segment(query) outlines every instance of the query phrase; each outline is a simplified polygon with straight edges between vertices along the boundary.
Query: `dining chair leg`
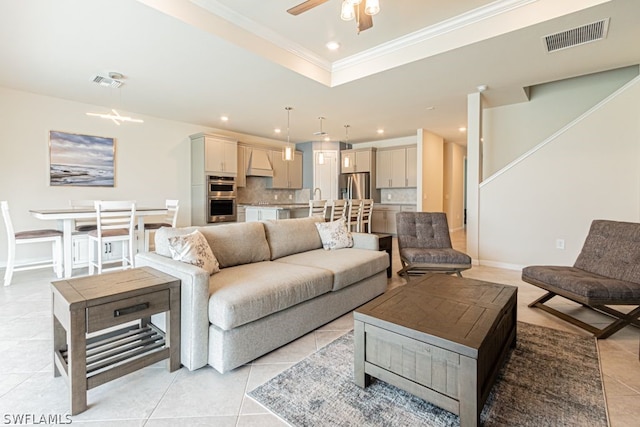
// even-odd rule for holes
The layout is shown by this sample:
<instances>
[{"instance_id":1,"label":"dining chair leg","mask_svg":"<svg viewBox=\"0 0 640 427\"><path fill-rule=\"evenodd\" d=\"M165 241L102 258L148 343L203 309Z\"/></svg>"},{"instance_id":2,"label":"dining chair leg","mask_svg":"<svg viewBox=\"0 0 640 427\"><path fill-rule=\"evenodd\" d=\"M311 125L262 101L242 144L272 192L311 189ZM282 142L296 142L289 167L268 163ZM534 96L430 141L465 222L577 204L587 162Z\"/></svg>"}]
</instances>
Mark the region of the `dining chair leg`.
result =
<instances>
[{"instance_id":1,"label":"dining chair leg","mask_svg":"<svg viewBox=\"0 0 640 427\"><path fill-rule=\"evenodd\" d=\"M63 278L63 268L62 261L63 257L62 242L60 237L53 242L52 247L53 268L56 275L58 279Z\"/></svg>"},{"instance_id":2,"label":"dining chair leg","mask_svg":"<svg viewBox=\"0 0 640 427\"><path fill-rule=\"evenodd\" d=\"M10 247L8 251L8 255L6 267L4 278L4 286L9 286L11 283L14 268L15 264L15 245L14 247Z\"/></svg>"}]
</instances>

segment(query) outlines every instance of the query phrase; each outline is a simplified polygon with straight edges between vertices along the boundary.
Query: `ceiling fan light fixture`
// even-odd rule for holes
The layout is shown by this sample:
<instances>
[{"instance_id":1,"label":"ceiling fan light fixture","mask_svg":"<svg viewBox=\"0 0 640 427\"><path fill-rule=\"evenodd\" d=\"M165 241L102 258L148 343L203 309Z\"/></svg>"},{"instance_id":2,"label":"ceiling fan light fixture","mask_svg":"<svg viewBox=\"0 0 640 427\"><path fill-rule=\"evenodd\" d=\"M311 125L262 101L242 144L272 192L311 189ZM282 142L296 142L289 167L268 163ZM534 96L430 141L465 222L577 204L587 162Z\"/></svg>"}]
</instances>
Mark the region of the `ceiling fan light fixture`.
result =
<instances>
[{"instance_id":1,"label":"ceiling fan light fixture","mask_svg":"<svg viewBox=\"0 0 640 427\"><path fill-rule=\"evenodd\" d=\"M379 0L366 0L365 13L366 14L371 16L375 15L380 12Z\"/></svg>"},{"instance_id":2,"label":"ceiling fan light fixture","mask_svg":"<svg viewBox=\"0 0 640 427\"><path fill-rule=\"evenodd\" d=\"M341 19L345 21L350 21L354 19L355 18L355 14L354 5L350 4L349 0L343 0L343 2L341 8Z\"/></svg>"}]
</instances>

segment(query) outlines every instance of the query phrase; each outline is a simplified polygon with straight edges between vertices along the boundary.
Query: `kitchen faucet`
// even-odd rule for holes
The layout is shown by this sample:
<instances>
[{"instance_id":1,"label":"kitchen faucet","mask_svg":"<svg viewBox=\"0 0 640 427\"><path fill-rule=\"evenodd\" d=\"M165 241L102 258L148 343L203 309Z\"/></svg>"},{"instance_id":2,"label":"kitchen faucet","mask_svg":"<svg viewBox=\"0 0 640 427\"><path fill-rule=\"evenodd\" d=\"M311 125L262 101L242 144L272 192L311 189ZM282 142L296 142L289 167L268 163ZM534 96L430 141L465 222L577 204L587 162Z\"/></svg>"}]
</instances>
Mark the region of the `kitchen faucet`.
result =
<instances>
[{"instance_id":1,"label":"kitchen faucet","mask_svg":"<svg viewBox=\"0 0 640 427\"><path fill-rule=\"evenodd\" d=\"M314 199L317 200L321 200L322 198L321 193L321 189L318 187L317 186L314 190ZM316 193L317 191L319 196L318 199L315 199Z\"/></svg>"}]
</instances>

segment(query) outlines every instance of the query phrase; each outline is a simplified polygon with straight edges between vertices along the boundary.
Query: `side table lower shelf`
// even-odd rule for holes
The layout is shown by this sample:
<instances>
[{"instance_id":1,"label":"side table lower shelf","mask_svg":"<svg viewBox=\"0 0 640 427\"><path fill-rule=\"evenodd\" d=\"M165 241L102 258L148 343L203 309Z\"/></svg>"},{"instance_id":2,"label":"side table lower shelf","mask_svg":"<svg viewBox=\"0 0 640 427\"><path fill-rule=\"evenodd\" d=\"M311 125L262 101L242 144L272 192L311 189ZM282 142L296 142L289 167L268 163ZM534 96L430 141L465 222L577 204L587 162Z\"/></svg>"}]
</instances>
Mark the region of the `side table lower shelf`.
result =
<instances>
[{"instance_id":1,"label":"side table lower shelf","mask_svg":"<svg viewBox=\"0 0 640 427\"><path fill-rule=\"evenodd\" d=\"M169 349L165 341L165 334L154 325L150 324L145 326L135 325L87 339L86 356L86 370L87 390L91 389L144 367L165 359L169 357ZM68 376L68 349L55 351L55 362L57 367Z\"/></svg>"}]
</instances>

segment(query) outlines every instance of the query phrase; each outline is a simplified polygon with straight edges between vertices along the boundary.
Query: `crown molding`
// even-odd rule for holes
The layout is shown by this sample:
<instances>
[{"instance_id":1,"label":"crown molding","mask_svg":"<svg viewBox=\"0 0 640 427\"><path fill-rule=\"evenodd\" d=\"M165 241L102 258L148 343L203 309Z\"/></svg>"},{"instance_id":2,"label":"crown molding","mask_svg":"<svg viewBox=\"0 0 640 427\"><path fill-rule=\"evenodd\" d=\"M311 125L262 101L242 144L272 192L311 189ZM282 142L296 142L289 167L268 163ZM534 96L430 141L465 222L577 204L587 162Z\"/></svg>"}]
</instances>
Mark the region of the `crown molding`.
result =
<instances>
[{"instance_id":1,"label":"crown molding","mask_svg":"<svg viewBox=\"0 0 640 427\"><path fill-rule=\"evenodd\" d=\"M265 40L299 58L325 71L330 72L332 68L332 63L297 43L281 35L265 26L254 21L215 0L189 0L194 4L212 13L246 31L251 33Z\"/></svg>"}]
</instances>

